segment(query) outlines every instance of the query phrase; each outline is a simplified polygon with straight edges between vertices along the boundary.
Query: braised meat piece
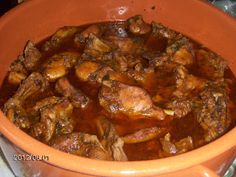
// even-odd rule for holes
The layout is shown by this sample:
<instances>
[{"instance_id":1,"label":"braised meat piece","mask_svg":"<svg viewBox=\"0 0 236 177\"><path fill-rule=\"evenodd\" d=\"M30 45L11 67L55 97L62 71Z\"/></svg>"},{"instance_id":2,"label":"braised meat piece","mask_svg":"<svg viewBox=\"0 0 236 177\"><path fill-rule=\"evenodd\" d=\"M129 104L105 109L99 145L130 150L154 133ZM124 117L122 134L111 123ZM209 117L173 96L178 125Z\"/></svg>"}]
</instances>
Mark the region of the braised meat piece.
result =
<instances>
[{"instance_id":1,"label":"braised meat piece","mask_svg":"<svg viewBox=\"0 0 236 177\"><path fill-rule=\"evenodd\" d=\"M186 116L186 115L192 111L193 103L193 101L192 100L182 99L176 99L172 101L168 106L168 108L174 111L174 115L179 118Z\"/></svg>"},{"instance_id":2,"label":"braised meat piece","mask_svg":"<svg viewBox=\"0 0 236 177\"><path fill-rule=\"evenodd\" d=\"M87 105L89 101L89 99L83 92L79 90L74 88L66 78L60 78L57 82L55 87L58 92L59 93L68 98L72 103L74 107L83 108L85 108Z\"/></svg>"},{"instance_id":3,"label":"braised meat piece","mask_svg":"<svg viewBox=\"0 0 236 177\"><path fill-rule=\"evenodd\" d=\"M69 39L74 36L74 35L78 30L78 28L76 27L72 27L66 26L61 28L52 35L49 40L46 41L42 47L43 51L50 51L54 50L58 48Z\"/></svg>"},{"instance_id":4,"label":"braised meat piece","mask_svg":"<svg viewBox=\"0 0 236 177\"><path fill-rule=\"evenodd\" d=\"M188 95L192 93L193 92L197 92L203 88L206 84L206 81L193 75L188 73L188 70L183 66L181 65L177 67L176 72L176 90L173 94L176 96L180 98Z\"/></svg>"},{"instance_id":5,"label":"braised meat piece","mask_svg":"<svg viewBox=\"0 0 236 177\"><path fill-rule=\"evenodd\" d=\"M73 109L73 107L71 103L65 98L57 98L53 97L55 98L46 98L36 105L37 109L39 109L40 113L40 120L32 129L32 136L42 140L47 143L51 139L54 134L67 134L72 132L73 130L73 119L72 121L71 116ZM47 101L52 101L50 102Z\"/></svg>"},{"instance_id":6,"label":"braised meat piece","mask_svg":"<svg viewBox=\"0 0 236 177\"><path fill-rule=\"evenodd\" d=\"M228 108L228 104L229 98L227 92L228 92L228 88L227 84L223 81L218 81L213 83L209 83L200 94L200 98L195 102L195 114L199 123L204 130L205 132L205 141L209 142L215 139L223 134L229 127L231 120L231 119Z\"/></svg>"},{"instance_id":7,"label":"braised meat piece","mask_svg":"<svg viewBox=\"0 0 236 177\"><path fill-rule=\"evenodd\" d=\"M142 16L138 15L139 16L135 16L129 19L128 20L129 26L129 30L131 33L141 35L149 33L151 30L151 25L145 22L144 21L142 18Z\"/></svg>"},{"instance_id":8,"label":"braised meat piece","mask_svg":"<svg viewBox=\"0 0 236 177\"><path fill-rule=\"evenodd\" d=\"M96 135L90 135L90 134L74 132L70 134L58 136L53 139L51 145L53 147L62 151L73 154L81 156L86 157L93 159L106 160L112 160L110 155L108 153L103 147L99 141Z\"/></svg>"},{"instance_id":9,"label":"braised meat piece","mask_svg":"<svg viewBox=\"0 0 236 177\"><path fill-rule=\"evenodd\" d=\"M57 54L54 55L46 61L47 62L43 64L43 73L46 78L50 81L54 81L59 78L64 76L68 73L69 69L73 67L76 63L80 55L78 54L80 53L72 52L65 52Z\"/></svg>"},{"instance_id":10,"label":"braised meat piece","mask_svg":"<svg viewBox=\"0 0 236 177\"><path fill-rule=\"evenodd\" d=\"M99 117L97 121L98 132L99 134L101 143L108 153L112 158L112 160L119 161L127 161L127 157L123 149L124 142L123 141L118 135L114 127L108 120L103 117Z\"/></svg>"},{"instance_id":11,"label":"braised meat piece","mask_svg":"<svg viewBox=\"0 0 236 177\"><path fill-rule=\"evenodd\" d=\"M216 80L220 78L223 78L225 69L226 69L227 65L225 60L212 52L204 50L205 49L201 49L196 52L196 56L198 68L198 72L203 76L207 78L212 80Z\"/></svg>"},{"instance_id":12,"label":"braised meat piece","mask_svg":"<svg viewBox=\"0 0 236 177\"><path fill-rule=\"evenodd\" d=\"M160 141L162 146L163 152L160 153L164 156L164 157L173 155L174 154L180 154L190 150L194 148L193 143L192 137L189 136L178 141L173 143L171 140L171 136L170 133L168 133L163 137L165 138L160 138Z\"/></svg>"},{"instance_id":13,"label":"braised meat piece","mask_svg":"<svg viewBox=\"0 0 236 177\"><path fill-rule=\"evenodd\" d=\"M150 97L147 92L143 89L139 87L126 85L121 83L117 81L104 81L101 89L99 95L99 102L101 106L103 106L104 109L113 114L120 113L122 113L127 116L133 119L142 118L148 118L162 120L165 118L165 114L162 109L156 106L154 106Z\"/></svg>"}]
</instances>

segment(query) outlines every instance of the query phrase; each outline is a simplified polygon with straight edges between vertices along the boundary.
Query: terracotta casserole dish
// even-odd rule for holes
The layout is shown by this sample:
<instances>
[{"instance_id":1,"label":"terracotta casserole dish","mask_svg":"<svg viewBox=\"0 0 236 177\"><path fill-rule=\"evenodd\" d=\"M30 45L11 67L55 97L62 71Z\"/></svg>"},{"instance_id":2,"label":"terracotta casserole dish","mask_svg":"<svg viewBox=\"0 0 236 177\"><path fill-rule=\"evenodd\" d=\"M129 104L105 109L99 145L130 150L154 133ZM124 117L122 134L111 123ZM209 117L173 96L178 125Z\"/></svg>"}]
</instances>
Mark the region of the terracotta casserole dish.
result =
<instances>
[{"instance_id":1,"label":"terracotta casserole dish","mask_svg":"<svg viewBox=\"0 0 236 177\"><path fill-rule=\"evenodd\" d=\"M162 23L167 26L190 37L204 45L220 55L227 60L232 71L236 74L236 20L202 1L198 0L180 0L176 1L168 0L141 0L137 1L131 0L98 0L94 1L90 0L85 1L81 0L29 0L11 11L0 18L0 82L2 82L10 64L21 52L27 40L31 40L37 42L50 35L60 27L64 26L77 25L113 20L122 20L137 14L143 15L144 19L149 22L153 20ZM0 112L0 131L2 135L0 144L4 154L9 164L17 176L61 176L65 177L90 176L163 176L168 177L197 176L222 176L233 160L236 156L236 127L215 141L207 145L184 154L158 160L130 162L111 162L94 160L80 157L64 153L54 149L36 140L17 128ZM16 154L28 154L27 158L16 158ZM49 157L44 161L35 158L43 156Z\"/></svg>"}]
</instances>

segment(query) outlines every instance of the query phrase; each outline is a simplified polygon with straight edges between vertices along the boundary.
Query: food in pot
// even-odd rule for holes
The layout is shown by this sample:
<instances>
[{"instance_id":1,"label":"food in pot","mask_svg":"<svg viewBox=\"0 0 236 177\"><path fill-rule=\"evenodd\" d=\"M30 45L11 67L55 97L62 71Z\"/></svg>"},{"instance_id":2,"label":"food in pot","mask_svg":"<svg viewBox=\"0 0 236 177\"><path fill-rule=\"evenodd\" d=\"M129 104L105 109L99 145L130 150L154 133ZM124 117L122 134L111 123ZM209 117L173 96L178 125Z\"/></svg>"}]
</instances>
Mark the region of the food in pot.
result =
<instances>
[{"instance_id":1,"label":"food in pot","mask_svg":"<svg viewBox=\"0 0 236 177\"><path fill-rule=\"evenodd\" d=\"M94 159L117 161L149 160L172 156L186 152L204 145L218 138L235 126L236 118L236 80L224 59L200 44L181 34L166 27L159 23L146 23L141 16L134 16L125 21L104 22L80 26L66 27L61 28L51 36L37 44L28 41L23 52L11 65L0 91L0 105L7 118L19 128L38 140L52 147L68 153Z\"/></svg>"}]
</instances>

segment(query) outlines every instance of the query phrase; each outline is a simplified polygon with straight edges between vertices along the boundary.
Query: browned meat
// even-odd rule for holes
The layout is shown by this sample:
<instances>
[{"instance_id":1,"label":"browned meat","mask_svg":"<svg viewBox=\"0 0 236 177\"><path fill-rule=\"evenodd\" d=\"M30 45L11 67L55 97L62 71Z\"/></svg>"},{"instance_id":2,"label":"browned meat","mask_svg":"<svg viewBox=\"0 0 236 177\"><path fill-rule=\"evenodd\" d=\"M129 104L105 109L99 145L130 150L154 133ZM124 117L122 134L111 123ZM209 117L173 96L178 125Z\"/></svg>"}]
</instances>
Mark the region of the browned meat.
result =
<instances>
[{"instance_id":1,"label":"browned meat","mask_svg":"<svg viewBox=\"0 0 236 177\"><path fill-rule=\"evenodd\" d=\"M193 104L191 100L181 99L176 99L168 105L168 109L169 108L174 111L174 115L175 115L179 118L186 116L186 115L192 111L192 105L193 107L192 103Z\"/></svg>"},{"instance_id":2,"label":"browned meat","mask_svg":"<svg viewBox=\"0 0 236 177\"><path fill-rule=\"evenodd\" d=\"M19 100L12 98L10 98L5 104L3 110L4 113L8 119L12 122L18 127L21 129L29 129L30 127L30 121L28 116L26 112L22 106L21 107L21 102Z\"/></svg>"},{"instance_id":3,"label":"browned meat","mask_svg":"<svg viewBox=\"0 0 236 177\"><path fill-rule=\"evenodd\" d=\"M217 55L209 51L208 51L201 49L196 52L196 56L198 68L198 72L203 76L209 79L214 80L221 78L224 76L224 72L227 66L226 62L224 59Z\"/></svg>"},{"instance_id":4,"label":"browned meat","mask_svg":"<svg viewBox=\"0 0 236 177\"><path fill-rule=\"evenodd\" d=\"M135 143L139 143L148 141L161 136L165 133L167 133L167 129L166 128L154 127L150 127L152 128L148 128L142 129L132 134L125 135L125 136L121 138L123 139L124 143L130 144Z\"/></svg>"},{"instance_id":5,"label":"browned meat","mask_svg":"<svg viewBox=\"0 0 236 177\"><path fill-rule=\"evenodd\" d=\"M34 126L33 125L32 132L32 136L41 139L45 142L49 142L49 141L55 133L56 134L67 134L72 132L73 130L73 122L70 116L71 116L73 110L73 106L72 105L68 100L64 98L59 98L54 97L50 98L46 98L41 101L37 104L35 109L37 108L40 112L40 122Z\"/></svg>"},{"instance_id":6,"label":"browned meat","mask_svg":"<svg viewBox=\"0 0 236 177\"><path fill-rule=\"evenodd\" d=\"M104 34L102 34L106 37L107 36L113 36L124 37L128 37L128 25L127 21L116 21L114 22L109 23L106 25L102 27L106 28L104 30Z\"/></svg>"},{"instance_id":7,"label":"browned meat","mask_svg":"<svg viewBox=\"0 0 236 177\"><path fill-rule=\"evenodd\" d=\"M103 117L99 117L97 121L97 125L99 134L100 135L101 143L108 153L112 158L112 160L119 161L126 161L128 160L126 155L123 149L124 142L123 141L117 134L117 133L114 127L108 120Z\"/></svg>"},{"instance_id":8,"label":"browned meat","mask_svg":"<svg viewBox=\"0 0 236 177\"><path fill-rule=\"evenodd\" d=\"M73 154L77 155L94 159L107 160L112 160L110 156L106 150L103 147L97 138L97 136L83 133L79 133L75 132L75 133L64 135L59 136L53 139L51 146L62 151Z\"/></svg>"},{"instance_id":9,"label":"browned meat","mask_svg":"<svg viewBox=\"0 0 236 177\"><path fill-rule=\"evenodd\" d=\"M200 98L196 101L195 106L196 107L195 112L197 119L201 126L205 131L205 141L209 142L215 139L224 133L228 128L230 124L231 120L229 112L228 107L227 108L229 97L228 99L227 92L227 88L228 88L227 84L223 81L217 81L216 83L212 83L208 84L205 88L200 94Z\"/></svg>"},{"instance_id":10,"label":"browned meat","mask_svg":"<svg viewBox=\"0 0 236 177\"><path fill-rule=\"evenodd\" d=\"M140 35L149 33L151 30L151 25L143 21L142 16L138 15L139 16L135 16L129 19L128 18L129 26L129 30L131 33Z\"/></svg>"},{"instance_id":11,"label":"browned meat","mask_svg":"<svg viewBox=\"0 0 236 177\"><path fill-rule=\"evenodd\" d=\"M65 42L70 38L73 37L76 32L77 32L78 28L76 27L70 27L66 26L61 28L55 33L54 33L50 39L44 43L43 48L44 51L50 51L58 48Z\"/></svg>"},{"instance_id":12,"label":"browned meat","mask_svg":"<svg viewBox=\"0 0 236 177\"><path fill-rule=\"evenodd\" d=\"M176 142L175 143L171 142L171 137L170 133L168 133L163 137L165 138L160 138L160 141L162 145L163 152L161 152L163 156L171 156L171 155L183 153L190 150L194 148L193 143L192 137L189 136L180 140Z\"/></svg>"},{"instance_id":13,"label":"browned meat","mask_svg":"<svg viewBox=\"0 0 236 177\"><path fill-rule=\"evenodd\" d=\"M147 92L143 89L139 87L126 85L121 83L117 81L104 81L101 89L99 95L99 101L101 106L109 112L113 114L120 113L121 113L131 118L150 118L155 119L162 120L165 118L165 114L161 108L154 106L150 97Z\"/></svg>"},{"instance_id":14,"label":"browned meat","mask_svg":"<svg viewBox=\"0 0 236 177\"><path fill-rule=\"evenodd\" d=\"M40 51L36 48L34 43L30 41L28 41L25 48L24 53L24 58L23 63L25 67L28 71L32 71L37 65L41 57L41 55Z\"/></svg>"},{"instance_id":15,"label":"browned meat","mask_svg":"<svg viewBox=\"0 0 236 177\"><path fill-rule=\"evenodd\" d=\"M163 37L168 39L171 40L175 39L175 38L177 35L178 34L174 31L166 27L159 23L152 22L152 33L155 35Z\"/></svg>"},{"instance_id":16,"label":"browned meat","mask_svg":"<svg viewBox=\"0 0 236 177\"><path fill-rule=\"evenodd\" d=\"M27 76L25 73L20 72L10 71L8 77L8 82L12 84L17 85L21 83Z\"/></svg>"},{"instance_id":17,"label":"browned meat","mask_svg":"<svg viewBox=\"0 0 236 177\"><path fill-rule=\"evenodd\" d=\"M100 35L102 31L100 26L98 25L97 25L93 24L95 25L91 25L83 31L76 34L74 40L75 43L85 43L86 39L89 37L90 33L91 33L97 36L101 36Z\"/></svg>"},{"instance_id":18,"label":"browned meat","mask_svg":"<svg viewBox=\"0 0 236 177\"><path fill-rule=\"evenodd\" d=\"M74 107L85 108L87 105L89 101L89 99L83 92L79 90L74 88L66 78L60 78L57 82L55 87L58 92L59 93L68 98L72 103Z\"/></svg>"},{"instance_id":19,"label":"browned meat","mask_svg":"<svg viewBox=\"0 0 236 177\"><path fill-rule=\"evenodd\" d=\"M50 81L54 81L59 78L65 76L68 72L69 69L73 67L76 63L80 55L78 54L80 53L72 52L64 52L62 53L56 54L54 55L46 61L43 66L43 73L46 78Z\"/></svg>"},{"instance_id":20,"label":"browned meat","mask_svg":"<svg viewBox=\"0 0 236 177\"><path fill-rule=\"evenodd\" d=\"M193 47L192 44L187 38L183 37L175 41L174 43L167 47L166 51L169 56L172 58L170 59L177 63L183 65L189 65L193 63L194 55Z\"/></svg>"},{"instance_id":21,"label":"browned meat","mask_svg":"<svg viewBox=\"0 0 236 177\"><path fill-rule=\"evenodd\" d=\"M182 65L178 66L176 70L177 74L176 79L176 85L177 89L176 90L173 94L178 97L180 98L184 96L186 96L192 93L192 92L196 92L200 90L205 86L206 83L207 82L202 79L188 73L187 69L183 66Z\"/></svg>"},{"instance_id":22,"label":"browned meat","mask_svg":"<svg viewBox=\"0 0 236 177\"><path fill-rule=\"evenodd\" d=\"M84 53L92 57L99 57L103 55L104 54L108 53L112 51L112 49L110 45L108 45L108 43L101 39L100 39L95 35L91 33L90 32L85 48Z\"/></svg>"}]
</instances>

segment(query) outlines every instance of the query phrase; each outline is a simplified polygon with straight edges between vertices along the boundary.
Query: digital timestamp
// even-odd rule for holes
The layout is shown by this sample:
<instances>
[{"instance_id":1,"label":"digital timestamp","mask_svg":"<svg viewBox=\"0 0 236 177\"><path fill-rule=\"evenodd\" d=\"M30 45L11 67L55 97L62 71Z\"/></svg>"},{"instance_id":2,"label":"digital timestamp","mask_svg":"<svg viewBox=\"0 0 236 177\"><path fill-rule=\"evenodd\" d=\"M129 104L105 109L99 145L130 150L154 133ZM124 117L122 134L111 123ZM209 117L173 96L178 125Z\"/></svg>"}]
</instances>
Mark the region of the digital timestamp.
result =
<instances>
[{"instance_id":1,"label":"digital timestamp","mask_svg":"<svg viewBox=\"0 0 236 177\"><path fill-rule=\"evenodd\" d=\"M49 156L45 155L38 155L22 154L14 154L13 156L13 160L16 161L47 161L49 160Z\"/></svg>"}]
</instances>

